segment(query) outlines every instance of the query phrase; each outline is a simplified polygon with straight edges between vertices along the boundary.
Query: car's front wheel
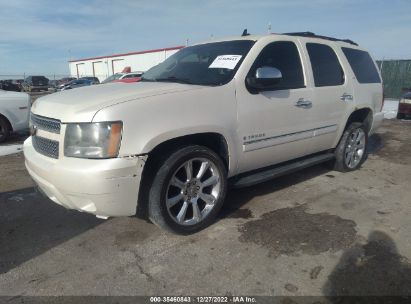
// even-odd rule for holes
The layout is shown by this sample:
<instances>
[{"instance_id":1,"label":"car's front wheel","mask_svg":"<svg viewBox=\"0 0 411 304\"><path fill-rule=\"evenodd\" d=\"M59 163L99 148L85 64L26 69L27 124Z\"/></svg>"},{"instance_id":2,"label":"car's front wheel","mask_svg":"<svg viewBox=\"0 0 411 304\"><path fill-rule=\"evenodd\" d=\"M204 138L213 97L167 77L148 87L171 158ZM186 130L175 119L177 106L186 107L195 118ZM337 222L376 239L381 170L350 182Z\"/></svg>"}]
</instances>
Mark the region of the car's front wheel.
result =
<instances>
[{"instance_id":1,"label":"car's front wheel","mask_svg":"<svg viewBox=\"0 0 411 304\"><path fill-rule=\"evenodd\" d=\"M224 202L227 186L226 178L227 174L225 166L220 157L210 149L200 146L188 146L179 149L171 154L162 164L154 177L149 194L149 203L148 210L151 221L162 228L180 234L188 234L196 232L210 225L215 219Z\"/></svg>"}]
</instances>

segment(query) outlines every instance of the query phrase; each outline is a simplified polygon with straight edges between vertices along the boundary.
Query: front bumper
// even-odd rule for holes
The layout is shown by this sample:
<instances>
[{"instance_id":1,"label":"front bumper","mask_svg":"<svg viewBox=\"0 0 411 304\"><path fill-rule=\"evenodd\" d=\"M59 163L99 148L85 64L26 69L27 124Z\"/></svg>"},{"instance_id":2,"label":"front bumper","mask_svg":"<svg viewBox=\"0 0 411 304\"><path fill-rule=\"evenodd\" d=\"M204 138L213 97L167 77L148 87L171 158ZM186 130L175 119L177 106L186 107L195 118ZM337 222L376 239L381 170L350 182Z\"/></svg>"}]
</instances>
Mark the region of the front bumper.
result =
<instances>
[{"instance_id":1,"label":"front bumper","mask_svg":"<svg viewBox=\"0 0 411 304\"><path fill-rule=\"evenodd\" d=\"M398 112L398 113L402 114L409 115L411 114L411 104L409 103L399 103Z\"/></svg>"},{"instance_id":2,"label":"front bumper","mask_svg":"<svg viewBox=\"0 0 411 304\"><path fill-rule=\"evenodd\" d=\"M130 216L135 214L142 171L147 157L134 157L96 160L62 157L58 159L52 159L36 152L32 145L31 136L24 142L24 151L26 168L33 179L44 193L54 202L67 208L94 214L101 217L120 216Z\"/></svg>"},{"instance_id":3,"label":"front bumper","mask_svg":"<svg viewBox=\"0 0 411 304\"><path fill-rule=\"evenodd\" d=\"M384 114L383 112L379 112L374 114L371 128L369 133L370 135L374 133L379 126L381 125L384 118Z\"/></svg>"}]
</instances>

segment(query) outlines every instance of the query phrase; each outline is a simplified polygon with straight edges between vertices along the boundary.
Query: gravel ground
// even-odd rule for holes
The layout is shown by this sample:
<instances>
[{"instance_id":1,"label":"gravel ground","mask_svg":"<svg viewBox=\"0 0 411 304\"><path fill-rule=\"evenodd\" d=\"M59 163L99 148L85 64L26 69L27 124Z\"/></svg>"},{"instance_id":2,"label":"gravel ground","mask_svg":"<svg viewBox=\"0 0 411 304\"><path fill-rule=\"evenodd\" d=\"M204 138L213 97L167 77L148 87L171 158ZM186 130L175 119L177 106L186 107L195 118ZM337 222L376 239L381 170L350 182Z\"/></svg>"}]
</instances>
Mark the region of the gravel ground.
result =
<instances>
[{"instance_id":1,"label":"gravel ground","mask_svg":"<svg viewBox=\"0 0 411 304\"><path fill-rule=\"evenodd\" d=\"M21 153L0 157L0 295L14 296L33 295L310 295L411 295L411 224L410 219L411 121L385 120L378 133L370 139L370 155L361 170L344 174L328 170L323 166L317 166L252 187L229 192L227 202L218 221L207 229L194 235L184 237L167 234L148 222L134 218L115 218L104 221L90 215L64 209L38 194L24 167L24 161Z\"/></svg>"}]
</instances>

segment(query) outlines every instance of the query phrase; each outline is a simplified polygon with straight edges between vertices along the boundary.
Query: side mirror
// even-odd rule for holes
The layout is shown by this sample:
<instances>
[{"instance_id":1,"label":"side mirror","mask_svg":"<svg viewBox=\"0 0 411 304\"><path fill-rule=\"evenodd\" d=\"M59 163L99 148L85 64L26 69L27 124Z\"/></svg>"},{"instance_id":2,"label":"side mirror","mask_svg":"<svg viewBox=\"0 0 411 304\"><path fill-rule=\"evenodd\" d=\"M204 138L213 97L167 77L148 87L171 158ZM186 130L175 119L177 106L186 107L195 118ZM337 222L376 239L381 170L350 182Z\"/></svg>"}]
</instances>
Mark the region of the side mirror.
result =
<instances>
[{"instance_id":1,"label":"side mirror","mask_svg":"<svg viewBox=\"0 0 411 304\"><path fill-rule=\"evenodd\" d=\"M282 79L282 74L280 70L276 68L272 67L268 67L267 66L258 68L257 69L254 76L247 77L247 83L250 88L258 90L269 90L275 88L275 84L276 86Z\"/></svg>"}]
</instances>

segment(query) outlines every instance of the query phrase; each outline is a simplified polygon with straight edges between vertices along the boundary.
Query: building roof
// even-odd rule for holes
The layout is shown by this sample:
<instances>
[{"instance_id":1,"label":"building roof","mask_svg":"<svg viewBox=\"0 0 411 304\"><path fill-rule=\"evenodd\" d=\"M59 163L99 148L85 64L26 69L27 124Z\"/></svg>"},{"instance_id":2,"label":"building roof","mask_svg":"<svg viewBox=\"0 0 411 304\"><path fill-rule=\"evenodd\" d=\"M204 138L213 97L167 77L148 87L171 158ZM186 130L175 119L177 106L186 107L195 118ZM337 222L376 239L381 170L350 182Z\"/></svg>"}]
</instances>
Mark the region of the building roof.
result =
<instances>
[{"instance_id":1,"label":"building roof","mask_svg":"<svg viewBox=\"0 0 411 304\"><path fill-rule=\"evenodd\" d=\"M182 48L184 48L184 46L174 46L176 47L172 47L166 48L156 49L141 51L131 52L125 53L115 54L104 56L93 57L80 59L70 60L67 62L75 62L84 61L101 59L108 58L116 57L133 55L140 54L151 53L165 51L178 50Z\"/></svg>"}]
</instances>

